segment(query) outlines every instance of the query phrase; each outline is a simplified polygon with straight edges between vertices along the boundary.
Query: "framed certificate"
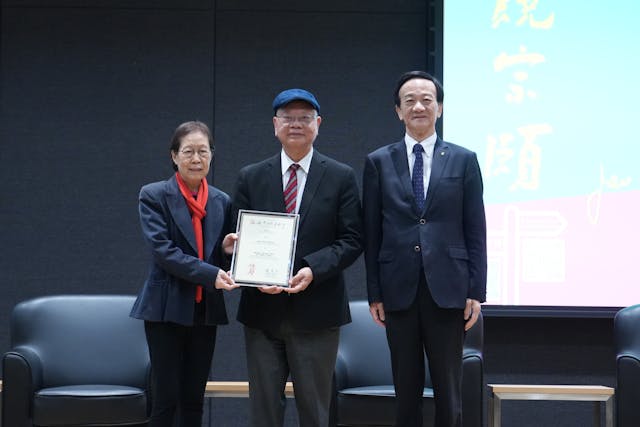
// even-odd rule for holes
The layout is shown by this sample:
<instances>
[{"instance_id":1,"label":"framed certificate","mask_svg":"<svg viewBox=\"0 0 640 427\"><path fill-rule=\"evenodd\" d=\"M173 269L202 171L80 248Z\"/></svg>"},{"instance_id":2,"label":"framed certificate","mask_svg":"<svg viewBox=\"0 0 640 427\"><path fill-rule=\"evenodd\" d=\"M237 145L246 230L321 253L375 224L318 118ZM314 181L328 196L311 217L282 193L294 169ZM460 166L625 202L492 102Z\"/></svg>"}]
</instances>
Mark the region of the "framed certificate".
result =
<instances>
[{"instance_id":1,"label":"framed certificate","mask_svg":"<svg viewBox=\"0 0 640 427\"><path fill-rule=\"evenodd\" d=\"M245 286L273 286L290 287L288 282L292 275L296 246L299 218L299 214L293 214L245 210L239 210L237 225L238 239L235 244L232 261L231 274L236 283Z\"/></svg>"}]
</instances>

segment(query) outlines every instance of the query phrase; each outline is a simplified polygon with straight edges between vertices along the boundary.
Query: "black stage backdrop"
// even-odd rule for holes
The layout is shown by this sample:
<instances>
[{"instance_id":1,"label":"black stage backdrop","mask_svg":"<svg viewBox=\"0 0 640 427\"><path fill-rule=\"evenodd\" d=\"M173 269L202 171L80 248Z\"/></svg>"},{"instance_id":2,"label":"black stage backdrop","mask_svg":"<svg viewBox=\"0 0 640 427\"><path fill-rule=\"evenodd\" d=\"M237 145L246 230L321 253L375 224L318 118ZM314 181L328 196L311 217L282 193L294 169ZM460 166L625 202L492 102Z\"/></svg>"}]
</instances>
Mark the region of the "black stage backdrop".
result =
<instances>
[{"instance_id":1,"label":"black stage backdrop","mask_svg":"<svg viewBox=\"0 0 640 427\"><path fill-rule=\"evenodd\" d=\"M271 102L275 94L288 87L304 87L314 92L322 105L323 121L315 149L352 165L360 176L366 152L401 138L403 129L393 110L392 90L399 73L413 68L437 72L433 47L438 38L434 15L442 4L423 0L383 1L330 0L321 2L280 1L70 0L34 1L4 0L2 6L0 58L0 270L3 276L0 291L0 352L9 349L9 315L14 304L35 296L69 293L137 293L149 263L137 220L137 195L142 184L167 178L173 173L167 147L173 129L182 121L198 119L211 125L216 141L216 157L211 182L230 194L239 167L278 152L279 144L273 135ZM493 319L486 321L486 369L488 382L581 383L612 385L614 364L611 346L611 319ZM505 404L504 417L516 425L581 426L591 421L591 406L579 404ZM230 325L220 328L211 378L221 380L246 380L242 327L233 319ZM206 425L227 426L246 425L246 399L216 399L207 408ZM352 299L366 298L362 259L347 271L349 294ZM239 292L226 294L230 317L234 319ZM286 425L297 425L292 404Z\"/></svg>"}]
</instances>

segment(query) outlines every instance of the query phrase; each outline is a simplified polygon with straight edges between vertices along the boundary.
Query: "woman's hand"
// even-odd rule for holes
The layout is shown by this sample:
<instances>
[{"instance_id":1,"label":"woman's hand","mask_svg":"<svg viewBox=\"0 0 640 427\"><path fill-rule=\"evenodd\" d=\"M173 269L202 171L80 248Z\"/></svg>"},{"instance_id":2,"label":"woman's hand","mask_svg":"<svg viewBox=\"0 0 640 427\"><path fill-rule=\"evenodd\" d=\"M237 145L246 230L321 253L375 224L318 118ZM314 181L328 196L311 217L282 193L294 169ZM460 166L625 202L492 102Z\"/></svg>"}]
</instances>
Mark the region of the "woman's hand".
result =
<instances>
[{"instance_id":1,"label":"woman's hand","mask_svg":"<svg viewBox=\"0 0 640 427\"><path fill-rule=\"evenodd\" d=\"M216 289L223 289L229 291L239 287L240 285L236 284L231 276L226 272L220 269L216 278L215 284L214 285Z\"/></svg>"}]
</instances>

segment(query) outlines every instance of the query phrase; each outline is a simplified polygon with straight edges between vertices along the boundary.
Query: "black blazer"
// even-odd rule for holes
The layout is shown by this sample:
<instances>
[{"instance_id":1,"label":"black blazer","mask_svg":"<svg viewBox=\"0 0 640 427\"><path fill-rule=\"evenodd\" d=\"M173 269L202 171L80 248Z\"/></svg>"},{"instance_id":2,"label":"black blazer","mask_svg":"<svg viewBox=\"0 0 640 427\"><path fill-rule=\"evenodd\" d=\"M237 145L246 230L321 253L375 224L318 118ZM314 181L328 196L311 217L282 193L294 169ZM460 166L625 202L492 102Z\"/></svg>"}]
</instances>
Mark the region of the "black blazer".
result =
<instances>
[{"instance_id":1,"label":"black blazer","mask_svg":"<svg viewBox=\"0 0 640 427\"><path fill-rule=\"evenodd\" d=\"M207 213L203 219L204 261L198 258L195 236L188 207L180 191L174 174L169 180L146 185L140 190L139 203L140 219L144 238L150 250L151 260L148 276L135 302L131 312L132 317L152 321L163 321L189 325L193 325L196 285L201 284L206 292L206 324L228 324L223 294L221 290L215 289L214 285L219 269L224 268L226 261L221 249L221 241L229 231L231 220L231 203L228 195L212 186L209 186L209 198L205 208Z\"/></svg>"},{"instance_id":2,"label":"black blazer","mask_svg":"<svg viewBox=\"0 0 640 427\"><path fill-rule=\"evenodd\" d=\"M237 319L249 327L270 330L276 328L287 315L300 330L308 330L338 326L351 321L343 274L343 270L353 263L362 251L361 240L362 231L360 203L356 179L353 169L314 150L299 210L300 218L294 269L294 274L302 267L309 266L315 278L307 289L297 294L287 294L267 295L252 287L243 287ZM233 199L233 208L236 219L238 209L247 209L285 213L280 154L260 162L245 167L240 171Z\"/></svg>"},{"instance_id":3,"label":"black blazer","mask_svg":"<svg viewBox=\"0 0 640 427\"><path fill-rule=\"evenodd\" d=\"M363 204L365 231L365 259L369 302L383 302L385 310L402 310L407 308L415 298L420 276L424 274L434 301L442 308L465 308L466 297L485 302L487 259L485 214L482 194L483 188L480 170L475 153L464 148L444 141L438 138L434 148L431 171L424 210L419 213L414 199L404 140L380 148L367 156L363 176Z\"/></svg>"}]
</instances>

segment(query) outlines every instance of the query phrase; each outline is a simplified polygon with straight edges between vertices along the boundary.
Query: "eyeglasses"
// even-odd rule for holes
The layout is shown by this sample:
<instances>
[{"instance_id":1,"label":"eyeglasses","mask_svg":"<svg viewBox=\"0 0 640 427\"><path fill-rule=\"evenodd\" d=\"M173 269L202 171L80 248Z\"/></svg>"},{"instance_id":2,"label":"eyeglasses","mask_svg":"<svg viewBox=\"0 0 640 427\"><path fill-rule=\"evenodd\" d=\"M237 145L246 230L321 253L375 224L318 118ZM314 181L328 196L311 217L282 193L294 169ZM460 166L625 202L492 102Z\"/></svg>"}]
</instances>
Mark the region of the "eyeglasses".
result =
<instances>
[{"instance_id":1,"label":"eyeglasses","mask_svg":"<svg viewBox=\"0 0 640 427\"><path fill-rule=\"evenodd\" d=\"M179 153L185 158L189 159L193 158L196 153L199 157L203 159L207 159L212 155L212 151L208 148L201 148L197 150L195 150L192 148L185 148L179 151Z\"/></svg>"},{"instance_id":2,"label":"eyeglasses","mask_svg":"<svg viewBox=\"0 0 640 427\"><path fill-rule=\"evenodd\" d=\"M317 117L317 116L316 116L307 115L298 117L288 116L275 116L278 118L282 120L284 124L288 125L292 124L296 122L299 122L303 125L307 126L311 124Z\"/></svg>"}]
</instances>

